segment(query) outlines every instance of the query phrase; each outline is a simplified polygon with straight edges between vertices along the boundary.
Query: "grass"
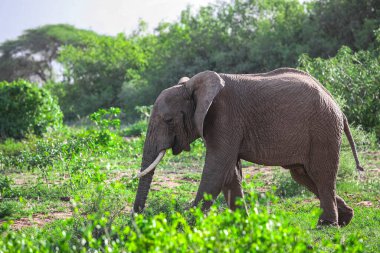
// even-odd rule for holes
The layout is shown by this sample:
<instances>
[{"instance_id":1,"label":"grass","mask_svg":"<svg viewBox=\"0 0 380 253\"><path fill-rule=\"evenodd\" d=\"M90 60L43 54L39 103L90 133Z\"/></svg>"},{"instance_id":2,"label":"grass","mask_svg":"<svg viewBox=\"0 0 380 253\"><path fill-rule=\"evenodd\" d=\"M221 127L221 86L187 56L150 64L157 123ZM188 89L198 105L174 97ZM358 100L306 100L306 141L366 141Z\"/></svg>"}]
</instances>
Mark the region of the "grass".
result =
<instances>
[{"instance_id":1,"label":"grass","mask_svg":"<svg viewBox=\"0 0 380 253\"><path fill-rule=\"evenodd\" d=\"M337 191L355 211L355 216L351 224L344 228L315 228L319 213L319 201L302 187L294 183L287 171L279 168L260 167L244 161L245 182L244 187L250 212L250 218L243 218L228 211L222 195L217 199L214 210L206 216L193 214L186 211L194 197L199 184L204 158L204 147L200 141L193 143L191 152L175 156L168 154L157 168L144 215L132 220L130 214L138 182L130 180L139 170L144 137L124 138L113 132L106 132L109 137L99 139L101 130L67 128L61 131L49 133L44 139L33 138L20 142L8 140L0 145L0 170L2 174L0 181L1 190L0 217L3 224L1 230L6 241L11 242L15 251L22 240L26 241L32 250L37 252L47 247L48 251L54 251L52 244L64 251L96 249L107 252L117 252L118 247L127 251L174 251L167 245L160 245L171 237L178 241L171 246L179 247L181 241L191 251L206 251L218 241L221 246L217 250L247 249L255 244L255 251L262 249L275 252L275 244L296 252L321 251L380 252L380 178L380 152L370 144L362 144L360 155L367 171L366 178L358 179L350 151L345 146L342 153L340 171L338 176ZM105 240L113 242L112 250L106 249ZM278 227L275 233L269 226L273 221ZM10 248L0 244L0 252ZM231 234L230 238L220 234L224 231ZM248 229L252 233L246 236L241 234ZM287 233L289 238L276 241ZM246 222L251 225L247 227L238 224ZM234 237L240 244L229 241ZM156 233L155 237L149 232L148 228ZM54 213L67 215L54 217ZM13 220L15 225L6 225ZM217 230L213 224L219 224Z\"/></svg>"}]
</instances>

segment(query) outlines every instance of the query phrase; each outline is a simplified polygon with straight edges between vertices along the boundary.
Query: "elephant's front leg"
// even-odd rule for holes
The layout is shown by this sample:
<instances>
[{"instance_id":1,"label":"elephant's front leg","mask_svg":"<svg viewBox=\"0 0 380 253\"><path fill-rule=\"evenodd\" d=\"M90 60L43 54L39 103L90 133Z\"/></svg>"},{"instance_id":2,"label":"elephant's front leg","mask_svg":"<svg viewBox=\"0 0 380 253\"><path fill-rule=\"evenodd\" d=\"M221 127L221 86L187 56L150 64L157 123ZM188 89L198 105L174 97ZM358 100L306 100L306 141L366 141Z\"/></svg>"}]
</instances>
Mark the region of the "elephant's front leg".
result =
<instances>
[{"instance_id":1,"label":"elephant's front leg","mask_svg":"<svg viewBox=\"0 0 380 253\"><path fill-rule=\"evenodd\" d=\"M228 205L231 210L235 210L237 208L244 208L247 213L247 211L245 204L241 206L236 204L236 200L239 198L244 198L244 196L242 186L242 165L240 159L239 159L236 164L235 168L229 175L226 179L224 185L222 189L225 199Z\"/></svg>"},{"instance_id":2,"label":"elephant's front leg","mask_svg":"<svg viewBox=\"0 0 380 253\"><path fill-rule=\"evenodd\" d=\"M206 154L205 165L204 167L200 184L194 203L194 206L197 206L202 200L202 210L208 210L214 201L220 193L225 183L227 176L235 169L235 165L237 160L237 156L232 156L223 152L213 151L208 150ZM205 194L211 195L211 199L204 199Z\"/></svg>"}]
</instances>

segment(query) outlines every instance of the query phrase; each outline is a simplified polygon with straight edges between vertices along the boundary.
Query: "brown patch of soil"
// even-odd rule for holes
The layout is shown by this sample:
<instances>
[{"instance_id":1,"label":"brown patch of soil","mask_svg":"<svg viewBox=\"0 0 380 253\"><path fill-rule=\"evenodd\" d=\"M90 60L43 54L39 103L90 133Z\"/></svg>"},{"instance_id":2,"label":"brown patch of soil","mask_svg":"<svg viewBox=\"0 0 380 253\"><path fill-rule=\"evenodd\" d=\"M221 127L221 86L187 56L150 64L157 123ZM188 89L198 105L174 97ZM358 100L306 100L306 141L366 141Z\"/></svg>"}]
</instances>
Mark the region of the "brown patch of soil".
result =
<instances>
[{"instance_id":1,"label":"brown patch of soil","mask_svg":"<svg viewBox=\"0 0 380 253\"><path fill-rule=\"evenodd\" d=\"M270 190L272 185L273 185L273 181L274 167L256 167L253 166L249 167L243 168L243 176L244 180L247 180L247 182L251 182L251 181L255 182L256 179L254 177L259 174L261 175L259 181L264 183L264 185L265 186L256 188L257 191L262 192L266 192Z\"/></svg>"},{"instance_id":2,"label":"brown patch of soil","mask_svg":"<svg viewBox=\"0 0 380 253\"><path fill-rule=\"evenodd\" d=\"M310 203L315 202L318 200L316 199L305 199L301 201L304 203Z\"/></svg>"},{"instance_id":3,"label":"brown patch of soil","mask_svg":"<svg viewBox=\"0 0 380 253\"><path fill-rule=\"evenodd\" d=\"M131 171L127 171L129 172L122 172L114 173L112 178L107 179L106 182L111 182L115 181L120 180L124 177L131 179L132 179L132 175Z\"/></svg>"},{"instance_id":4,"label":"brown patch of soil","mask_svg":"<svg viewBox=\"0 0 380 253\"><path fill-rule=\"evenodd\" d=\"M161 188L167 188L172 189L176 187L180 186L180 183L174 181L178 179L175 177L168 177L158 176L157 179L152 182L152 190L158 190Z\"/></svg>"},{"instance_id":5,"label":"brown patch of soil","mask_svg":"<svg viewBox=\"0 0 380 253\"><path fill-rule=\"evenodd\" d=\"M243 169L243 178L246 175L255 176L253 175L261 174L265 176L268 176L273 174L273 167L259 167L252 166L244 168Z\"/></svg>"},{"instance_id":6,"label":"brown patch of soil","mask_svg":"<svg viewBox=\"0 0 380 253\"><path fill-rule=\"evenodd\" d=\"M201 181L196 179L186 177L181 177L180 179L181 181L190 182L195 182L193 183L198 182Z\"/></svg>"},{"instance_id":7,"label":"brown patch of soil","mask_svg":"<svg viewBox=\"0 0 380 253\"><path fill-rule=\"evenodd\" d=\"M68 202L72 199L68 196L62 196L64 197L60 197L60 200L64 202Z\"/></svg>"},{"instance_id":8,"label":"brown patch of soil","mask_svg":"<svg viewBox=\"0 0 380 253\"><path fill-rule=\"evenodd\" d=\"M260 193L264 193L268 191L269 189L265 187L258 187L254 189Z\"/></svg>"},{"instance_id":9,"label":"brown patch of soil","mask_svg":"<svg viewBox=\"0 0 380 253\"><path fill-rule=\"evenodd\" d=\"M10 227L16 230L19 230L26 227L34 226L41 227L53 221L61 219L67 219L73 216L71 211L69 212L55 212L47 214L34 214L31 218L27 217L22 218L13 220L13 224ZM1 225L7 221L4 220L0 220L0 225Z\"/></svg>"},{"instance_id":10,"label":"brown patch of soil","mask_svg":"<svg viewBox=\"0 0 380 253\"><path fill-rule=\"evenodd\" d=\"M23 186L37 184L39 179L37 175L26 174L20 173L21 174L13 175L11 177L14 183L12 184L17 187L19 186ZM48 178L47 183L44 179L43 182L49 185L59 185L67 181L68 177L67 175L56 174L55 177L55 179L49 179Z\"/></svg>"},{"instance_id":11,"label":"brown patch of soil","mask_svg":"<svg viewBox=\"0 0 380 253\"><path fill-rule=\"evenodd\" d=\"M12 176L12 179L14 183L14 185L20 186L23 185L27 185L31 183L31 182L33 183L37 181L37 176L33 175L18 174L14 176Z\"/></svg>"},{"instance_id":12,"label":"brown patch of soil","mask_svg":"<svg viewBox=\"0 0 380 253\"><path fill-rule=\"evenodd\" d=\"M140 138L136 136L125 136L123 137L124 141L128 142L135 139L136 139Z\"/></svg>"}]
</instances>

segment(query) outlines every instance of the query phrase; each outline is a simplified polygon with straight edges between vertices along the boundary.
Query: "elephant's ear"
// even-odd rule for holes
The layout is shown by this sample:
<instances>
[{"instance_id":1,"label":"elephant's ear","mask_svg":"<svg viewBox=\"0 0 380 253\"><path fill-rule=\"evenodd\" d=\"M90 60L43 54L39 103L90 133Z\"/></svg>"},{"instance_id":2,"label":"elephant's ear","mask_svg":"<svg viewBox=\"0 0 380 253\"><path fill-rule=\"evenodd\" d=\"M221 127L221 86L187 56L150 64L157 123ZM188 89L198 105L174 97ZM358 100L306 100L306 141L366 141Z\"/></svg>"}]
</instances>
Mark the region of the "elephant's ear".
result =
<instances>
[{"instance_id":1,"label":"elephant's ear","mask_svg":"<svg viewBox=\"0 0 380 253\"><path fill-rule=\"evenodd\" d=\"M196 109L194 115L194 122L199 135L203 138L203 126L206 115L214 99L224 86L224 81L216 72L210 71L206 71L197 74L190 79L185 83L184 82L185 87L192 96L194 100Z\"/></svg>"}]
</instances>

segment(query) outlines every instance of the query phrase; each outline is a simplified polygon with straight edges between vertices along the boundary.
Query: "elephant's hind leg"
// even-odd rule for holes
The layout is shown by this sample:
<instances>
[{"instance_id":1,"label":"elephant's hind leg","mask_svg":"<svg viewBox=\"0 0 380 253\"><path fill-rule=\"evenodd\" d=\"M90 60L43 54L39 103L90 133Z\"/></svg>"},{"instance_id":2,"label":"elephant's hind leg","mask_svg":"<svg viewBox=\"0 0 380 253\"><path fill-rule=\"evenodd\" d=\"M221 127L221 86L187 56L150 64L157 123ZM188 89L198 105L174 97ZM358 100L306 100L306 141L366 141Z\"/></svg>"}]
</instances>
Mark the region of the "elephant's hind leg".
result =
<instances>
[{"instance_id":1,"label":"elephant's hind leg","mask_svg":"<svg viewBox=\"0 0 380 253\"><path fill-rule=\"evenodd\" d=\"M284 168L289 169L290 172L293 179L298 183L304 186L318 197L318 192L317 188L315 184L307 174L305 170L303 165L293 165L291 166L284 166Z\"/></svg>"},{"instance_id":2,"label":"elephant's hind leg","mask_svg":"<svg viewBox=\"0 0 380 253\"><path fill-rule=\"evenodd\" d=\"M317 187L313 181L306 172L303 166L301 165L296 165L294 166L285 166L285 168L290 170L291 175L294 180L298 183L305 186L307 189L313 193L319 198L319 195ZM336 195L336 199L338 211L338 222L339 226L343 226L348 225L352 218L354 214L354 212L352 208L348 206L345 202L340 196Z\"/></svg>"},{"instance_id":3,"label":"elephant's hind leg","mask_svg":"<svg viewBox=\"0 0 380 253\"><path fill-rule=\"evenodd\" d=\"M229 176L227 176L226 180L222 189L225 199L230 209L233 210L240 207L245 208L246 212L247 211L245 206L243 203L243 206L236 205L236 202L237 198L244 198L244 196L242 188L242 167L241 162L242 161L238 160L236 166Z\"/></svg>"},{"instance_id":4,"label":"elephant's hind leg","mask_svg":"<svg viewBox=\"0 0 380 253\"><path fill-rule=\"evenodd\" d=\"M338 206L337 202L344 204L337 200L336 189L336 178L339 162L339 144L335 147L334 143L330 143L326 139L325 143L320 141L313 144L310 154L310 160L308 165L305 169L311 180L315 183L320 201L320 207L322 208L323 212L319 218L318 225L331 225L338 226Z\"/></svg>"},{"instance_id":5,"label":"elephant's hind leg","mask_svg":"<svg viewBox=\"0 0 380 253\"><path fill-rule=\"evenodd\" d=\"M354 210L346 204L344 200L340 197L337 194L336 199L338 207L338 222L339 226L345 226L349 224L352 219L354 215Z\"/></svg>"}]
</instances>

